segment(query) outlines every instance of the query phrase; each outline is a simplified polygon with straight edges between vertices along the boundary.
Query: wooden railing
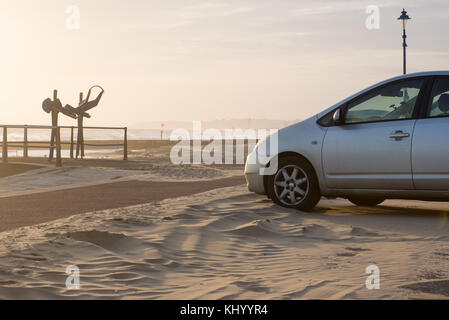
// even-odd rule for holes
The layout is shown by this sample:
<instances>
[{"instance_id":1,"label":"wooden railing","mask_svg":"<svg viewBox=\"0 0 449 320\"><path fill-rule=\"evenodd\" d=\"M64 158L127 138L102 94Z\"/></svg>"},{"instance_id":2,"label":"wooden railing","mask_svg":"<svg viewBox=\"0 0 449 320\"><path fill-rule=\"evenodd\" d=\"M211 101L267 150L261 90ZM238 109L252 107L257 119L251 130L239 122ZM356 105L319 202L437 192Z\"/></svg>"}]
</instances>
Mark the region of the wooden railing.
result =
<instances>
[{"instance_id":1,"label":"wooden railing","mask_svg":"<svg viewBox=\"0 0 449 320\"><path fill-rule=\"evenodd\" d=\"M33 148L44 149L55 149L56 153L56 167L62 167L61 146L64 145L70 145L70 158L74 159L74 149L76 142L74 138L74 131L78 127L70 126L61 126L55 127L51 126L29 125L0 125L3 132L3 139L1 144L2 148L2 162L8 162L8 147L23 148L23 154L24 158L28 158L29 154L28 150ZM123 139L123 143L99 144L84 143L85 146L106 147L123 147L123 160L128 160L128 129L125 127L84 127L84 129L105 130L123 130L124 134ZM28 136L28 129L49 130L55 130L55 144L52 146L50 141L29 141ZM8 142L8 129L24 129L24 141L16 141ZM61 141L61 129L71 129L71 137L69 142Z\"/></svg>"}]
</instances>

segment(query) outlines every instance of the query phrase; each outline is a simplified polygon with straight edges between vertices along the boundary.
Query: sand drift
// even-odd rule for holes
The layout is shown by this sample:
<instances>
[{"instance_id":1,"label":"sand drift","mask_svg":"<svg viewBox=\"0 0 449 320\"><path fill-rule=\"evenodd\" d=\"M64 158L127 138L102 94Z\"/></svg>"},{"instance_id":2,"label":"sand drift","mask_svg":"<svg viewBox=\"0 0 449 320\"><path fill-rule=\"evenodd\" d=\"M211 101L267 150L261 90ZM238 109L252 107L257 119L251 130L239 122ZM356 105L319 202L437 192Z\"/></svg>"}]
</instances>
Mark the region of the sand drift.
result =
<instances>
[{"instance_id":1,"label":"sand drift","mask_svg":"<svg viewBox=\"0 0 449 320\"><path fill-rule=\"evenodd\" d=\"M316 212L306 213L280 208L263 198L249 194L244 186L219 189L183 198L170 199L149 204L83 214L45 224L22 228L0 234L0 298L33 299L37 298L178 299L302 299L307 298L336 299L448 297L449 238L446 208L444 204L412 202L406 209L404 201L390 201L378 208L366 209L354 207L342 200L322 201ZM365 285L366 278L365 269L370 264L378 265L381 273L381 289L369 291ZM67 290L65 270L71 264L80 268L80 290Z\"/></svg>"}]
</instances>

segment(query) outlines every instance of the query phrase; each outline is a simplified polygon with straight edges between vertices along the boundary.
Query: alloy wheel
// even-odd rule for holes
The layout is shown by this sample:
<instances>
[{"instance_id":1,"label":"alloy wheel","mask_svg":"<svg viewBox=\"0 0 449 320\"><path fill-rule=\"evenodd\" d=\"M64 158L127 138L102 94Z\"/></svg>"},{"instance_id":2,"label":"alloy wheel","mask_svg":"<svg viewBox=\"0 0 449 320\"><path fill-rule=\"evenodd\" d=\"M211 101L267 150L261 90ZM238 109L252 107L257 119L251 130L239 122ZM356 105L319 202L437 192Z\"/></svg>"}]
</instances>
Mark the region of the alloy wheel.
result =
<instances>
[{"instance_id":1,"label":"alloy wheel","mask_svg":"<svg viewBox=\"0 0 449 320\"><path fill-rule=\"evenodd\" d=\"M302 202L306 196L309 190L309 181L307 175L303 169L296 165L287 165L280 169L276 175L274 181L274 190L277 197L284 205L291 206L295 206Z\"/></svg>"}]
</instances>

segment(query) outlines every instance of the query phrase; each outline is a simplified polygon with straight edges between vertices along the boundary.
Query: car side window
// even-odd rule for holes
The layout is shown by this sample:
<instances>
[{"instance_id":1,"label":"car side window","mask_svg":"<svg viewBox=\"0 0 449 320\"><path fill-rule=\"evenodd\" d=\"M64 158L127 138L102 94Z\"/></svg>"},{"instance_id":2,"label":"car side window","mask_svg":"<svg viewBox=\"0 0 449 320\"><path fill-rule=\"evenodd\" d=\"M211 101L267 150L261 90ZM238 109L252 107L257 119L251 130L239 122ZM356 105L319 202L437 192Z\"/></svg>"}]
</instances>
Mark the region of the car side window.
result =
<instances>
[{"instance_id":1,"label":"car side window","mask_svg":"<svg viewBox=\"0 0 449 320\"><path fill-rule=\"evenodd\" d=\"M430 100L430 104L427 111L427 116L432 117L449 116L449 79L437 79L434 83Z\"/></svg>"},{"instance_id":2,"label":"car side window","mask_svg":"<svg viewBox=\"0 0 449 320\"><path fill-rule=\"evenodd\" d=\"M409 119L413 117L413 114L419 94L425 80L408 80L395 83L369 93L361 97L349 104L345 116L345 123L358 123L390 120Z\"/></svg>"}]
</instances>

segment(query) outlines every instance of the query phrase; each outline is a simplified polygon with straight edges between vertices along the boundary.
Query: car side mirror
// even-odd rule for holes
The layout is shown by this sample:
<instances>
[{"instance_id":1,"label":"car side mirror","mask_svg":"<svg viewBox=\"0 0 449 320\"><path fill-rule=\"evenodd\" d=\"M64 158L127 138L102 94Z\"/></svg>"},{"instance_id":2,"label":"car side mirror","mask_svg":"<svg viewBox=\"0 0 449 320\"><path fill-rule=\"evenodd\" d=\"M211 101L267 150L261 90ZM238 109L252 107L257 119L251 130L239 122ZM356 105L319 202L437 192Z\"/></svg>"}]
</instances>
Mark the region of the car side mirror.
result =
<instances>
[{"instance_id":1,"label":"car side mirror","mask_svg":"<svg viewBox=\"0 0 449 320\"><path fill-rule=\"evenodd\" d=\"M343 123L342 114L341 108L339 108L334 112L333 116L333 120L334 124L339 125Z\"/></svg>"}]
</instances>

